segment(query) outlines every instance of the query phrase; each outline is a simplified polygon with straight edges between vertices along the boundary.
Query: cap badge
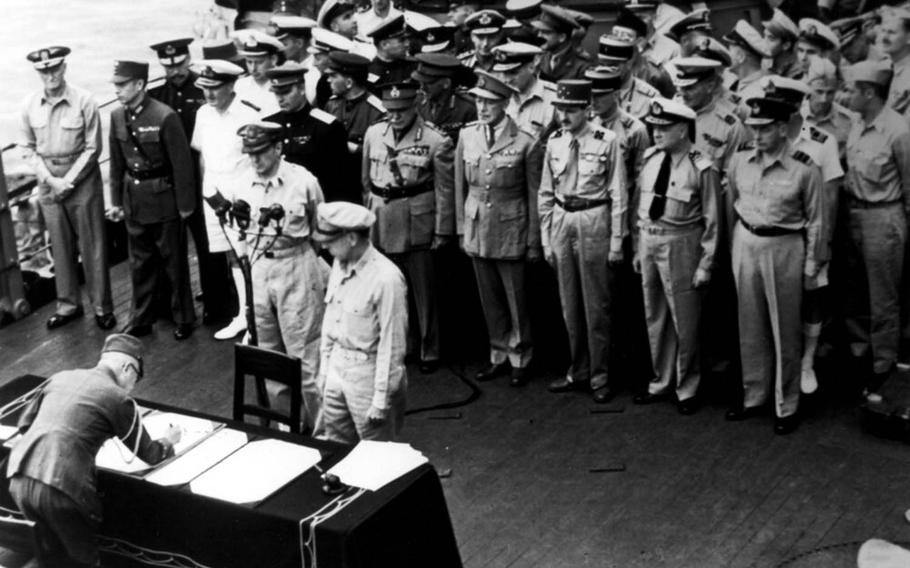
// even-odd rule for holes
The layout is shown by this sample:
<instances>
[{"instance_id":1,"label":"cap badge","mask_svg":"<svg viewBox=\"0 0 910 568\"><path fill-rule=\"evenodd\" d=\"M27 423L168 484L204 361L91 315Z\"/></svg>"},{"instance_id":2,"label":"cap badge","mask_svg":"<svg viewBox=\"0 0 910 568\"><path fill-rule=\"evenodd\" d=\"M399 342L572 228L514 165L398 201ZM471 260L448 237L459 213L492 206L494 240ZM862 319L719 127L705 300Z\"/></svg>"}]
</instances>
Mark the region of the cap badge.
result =
<instances>
[{"instance_id":1,"label":"cap badge","mask_svg":"<svg viewBox=\"0 0 910 568\"><path fill-rule=\"evenodd\" d=\"M399 98L401 94L398 88L396 87L392 87L389 93L389 96L394 99L395 99Z\"/></svg>"},{"instance_id":2,"label":"cap badge","mask_svg":"<svg viewBox=\"0 0 910 568\"><path fill-rule=\"evenodd\" d=\"M211 66L206 66L201 72L202 76L211 78L215 76L215 73Z\"/></svg>"},{"instance_id":3,"label":"cap badge","mask_svg":"<svg viewBox=\"0 0 910 568\"><path fill-rule=\"evenodd\" d=\"M172 45L167 45L165 48L165 54L169 56L173 56L176 52L176 48Z\"/></svg>"},{"instance_id":4,"label":"cap badge","mask_svg":"<svg viewBox=\"0 0 910 568\"><path fill-rule=\"evenodd\" d=\"M250 38L243 45L247 48L255 48L258 46L258 42L254 39Z\"/></svg>"},{"instance_id":5,"label":"cap badge","mask_svg":"<svg viewBox=\"0 0 910 568\"><path fill-rule=\"evenodd\" d=\"M761 115L761 105L757 102L756 102L751 105L750 106L750 115L754 117L757 116Z\"/></svg>"},{"instance_id":6,"label":"cap badge","mask_svg":"<svg viewBox=\"0 0 910 568\"><path fill-rule=\"evenodd\" d=\"M652 115L656 117L663 114L663 108L661 104L657 101L653 101L651 104L651 108L650 110Z\"/></svg>"},{"instance_id":7,"label":"cap badge","mask_svg":"<svg viewBox=\"0 0 910 568\"><path fill-rule=\"evenodd\" d=\"M426 36L427 43L434 43L436 40L435 35L431 33L428 33Z\"/></svg>"},{"instance_id":8,"label":"cap badge","mask_svg":"<svg viewBox=\"0 0 910 568\"><path fill-rule=\"evenodd\" d=\"M807 34L813 36L818 35L818 33L817 29L815 25L809 25L806 30Z\"/></svg>"},{"instance_id":9,"label":"cap badge","mask_svg":"<svg viewBox=\"0 0 910 568\"><path fill-rule=\"evenodd\" d=\"M492 22L492 18L491 17L488 13L483 13L480 17L478 21L481 25L488 25Z\"/></svg>"},{"instance_id":10,"label":"cap badge","mask_svg":"<svg viewBox=\"0 0 910 568\"><path fill-rule=\"evenodd\" d=\"M39 56L42 61L46 61L50 59L50 52L46 49L40 51Z\"/></svg>"}]
</instances>

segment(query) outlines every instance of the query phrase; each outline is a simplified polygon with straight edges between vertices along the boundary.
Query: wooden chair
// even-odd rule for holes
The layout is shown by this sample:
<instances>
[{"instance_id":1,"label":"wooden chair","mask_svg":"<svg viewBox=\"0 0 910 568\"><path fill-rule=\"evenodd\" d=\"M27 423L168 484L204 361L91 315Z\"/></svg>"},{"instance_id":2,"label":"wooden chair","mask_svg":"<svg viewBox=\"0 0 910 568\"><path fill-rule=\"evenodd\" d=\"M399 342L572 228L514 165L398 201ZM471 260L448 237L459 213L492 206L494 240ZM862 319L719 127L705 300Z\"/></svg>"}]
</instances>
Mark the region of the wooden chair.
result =
<instances>
[{"instance_id":1,"label":"wooden chair","mask_svg":"<svg viewBox=\"0 0 910 568\"><path fill-rule=\"evenodd\" d=\"M302 401L301 378L301 362L299 358L268 349L240 344L235 344L235 372L233 418L242 422L246 416L257 416L267 428L272 421L287 425L293 433L301 433L301 407ZM265 383L266 379L280 383L288 387L290 396L290 414L283 414L271 408L267 395ZM256 395L256 404L246 402L246 391L247 377L253 377Z\"/></svg>"}]
</instances>

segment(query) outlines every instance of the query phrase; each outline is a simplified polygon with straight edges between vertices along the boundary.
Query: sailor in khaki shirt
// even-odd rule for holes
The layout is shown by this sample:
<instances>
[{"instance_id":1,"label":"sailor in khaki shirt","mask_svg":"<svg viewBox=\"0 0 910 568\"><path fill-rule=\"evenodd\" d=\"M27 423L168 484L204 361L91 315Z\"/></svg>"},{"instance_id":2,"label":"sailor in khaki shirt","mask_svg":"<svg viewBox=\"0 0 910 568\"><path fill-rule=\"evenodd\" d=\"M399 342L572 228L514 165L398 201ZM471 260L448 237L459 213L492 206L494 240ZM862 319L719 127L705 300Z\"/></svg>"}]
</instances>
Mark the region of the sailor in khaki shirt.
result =
<instances>
[{"instance_id":1,"label":"sailor in khaki shirt","mask_svg":"<svg viewBox=\"0 0 910 568\"><path fill-rule=\"evenodd\" d=\"M863 369L864 374L872 373L867 385L873 391L888 377L896 362L900 336L900 296L910 202L910 129L897 111L886 105L886 86L890 83L892 73L887 64L864 61L846 69L850 108L860 115L848 137L846 149L847 161L846 189L849 225L853 246L848 251L847 273L852 276L848 281L848 298L868 299L868 304L847 306L847 328L852 354L859 358L871 349L872 369Z\"/></svg>"},{"instance_id":2,"label":"sailor in khaki shirt","mask_svg":"<svg viewBox=\"0 0 910 568\"><path fill-rule=\"evenodd\" d=\"M635 395L635 403L648 403L669 397L674 388L680 414L693 414L697 409L697 393L701 375L698 337L702 299L700 290L709 284L718 242L719 174L712 161L693 148L691 139L695 133L696 113L684 104L664 99L655 99L646 121L654 127L655 145L646 152L645 164L639 180L640 197L632 213L636 226L634 267L641 273L649 338L655 374L646 393Z\"/></svg>"},{"instance_id":3,"label":"sailor in khaki shirt","mask_svg":"<svg viewBox=\"0 0 910 568\"><path fill-rule=\"evenodd\" d=\"M626 233L626 177L619 141L615 133L589 123L586 115L591 97L591 82L584 80L563 80L557 84L557 112L562 128L552 135L547 143L538 198L542 244L545 258L556 270L563 315L569 335L571 362L567 375L549 384L550 392L592 389L595 402L608 402L614 395L608 382L608 368L611 324L610 319L609 266L623 262L622 243Z\"/></svg>"},{"instance_id":4,"label":"sailor in khaki shirt","mask_svg":"<svg viewBox=\"0 0 910 568\"><path fill-rule=\"evenodd\" d=\"M29 53L27 57L41 77L44 88L28 97L22 109L19 133L19 146L24 148L34 167L38 183L38 200L50 237L54 262L57 303L55 312L46 323L52 329L63 325L84 314L78 279L77 255L81 256L89 295L94 308L96 323L101 329L111 329L116 323L113 311L105 234L103 185L98 160L102 147L102 133L98 107L88 92L68 84L65 79L67 47L50 47Z\"/></svg>"},{"instance_id":5,"label":"sailor in khaki shirt","mask_svg":"<svg viewBox=\"0 0 910 568\"><path fill-rule=\"evenodd\" d=\"M328 283L322 333L320 373L318 383L322 388L323 408L316 427L316 435L329 440L353 444L361 440L393 441L403 424L407 380L404 362L408 320L407 288L402 274L395 264L372 246L368 233L377 218L372 212L359 205L339 201L318 204L315 238L335 257Z\"/></svg>"}]
</instances>

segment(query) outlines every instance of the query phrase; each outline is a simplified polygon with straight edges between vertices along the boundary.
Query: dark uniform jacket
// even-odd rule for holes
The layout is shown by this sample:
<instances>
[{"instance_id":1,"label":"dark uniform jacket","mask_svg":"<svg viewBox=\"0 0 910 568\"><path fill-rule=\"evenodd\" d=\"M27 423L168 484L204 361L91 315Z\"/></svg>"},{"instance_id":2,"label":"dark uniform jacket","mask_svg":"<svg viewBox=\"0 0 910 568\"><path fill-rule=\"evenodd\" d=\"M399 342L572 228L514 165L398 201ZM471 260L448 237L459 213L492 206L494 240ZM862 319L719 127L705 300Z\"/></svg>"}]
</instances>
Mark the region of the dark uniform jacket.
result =
<instances>
[{"instance_id":1,"label":"dark uniform jacket","mask_svg":"<svg viewBox=\"0 0 910 568\"><path fill-rule=\"evenodd\" d=\"M187 139L178 116L170 107L146 95L135 111L120 107L111 112L110 145L110 181L112 205L124 207L128 221L143 225L158 223L175 219L180 215L187 217L193 212L196 201L194 167Z\"/></svg>"},{"instance_id":2,"label":"dark uniform jacket","mask_svg":"<svg viewBox=\"0 0 910 568\"><path fill-rule=\"evenodd\" d=\"M351 188L350 195L344 198L356 203L362 203L362 193L358 191L361 186L362 151L364 136L369 126L381 120L386 112L380 100L374 95L365 90L361 96L350 100L342 97L334 96L329 100L326 108L344 127L347 133L348 149L341 159L345 189Z\"/></svg>"},{"instance_id":3,"label":"dark uniform jacket","mask_svg":"<svg viewBox=\"0 0 910 568\"><path fill-rule=\"evenodd\" d=\"M170 444L151 440L141 423L134 403L125 390L118 385L112 372L102 366L97 368L63 371L53 375L39 396L30 403L19 420L19 429L23 436L10 453L7 476L21 475L34 479L59 490L71 498L89 517L100 520L101 504L96 492L94 469L96 454L107 439L117 435L128 448L134 448L139 435L137 456L149 464L159 463L173 452Z\"/></svg>"},{"instance_id":4,"label":"dark uniform jacket","mask_svg":"<svg viewBox=\"0 0 910 568\"><path fill-rule=\"evenodd\" d=\"M450 94L447 100L441 103L435 103L423 98L418 105L418 112L426 120L439 128L455 143L458 139L459 130L466 124L477 120L476 105L467 95L456 91Z\"/></svg>"},{"instance_id":5,"label":"dark uniform jacket","mask_svg":"<svg viewBox=\"0 0 910 568\"><path fill-rule=\"evenodd\" d=\"M347 136L343 126L332 114L305 104L301 109L291 112L281 111L263 119L283 125L284 158L289 162L303 166L316 176L327 201L350 200L352 195L359 195L359 188L344 187L345 179L337 163L338 157L347 154Z\"/></svg>"},{"instance_id":6,"label":"dark uniform jacket","mask_svg":"<svg viewBox=\"0 0 910 568\"><path fill-rule=\"evenodd\" d=\"M402 59L403 60L384 61L376 56L371 62L368 68L368 81L372 88L378 87L388 83L396 83L411 80L411 75L416 67L416 62Z\"/></svg>"},{"instance_id":7,"label":"dark uniform jacket","mask_svg":"<svg viewBox=\"0 0 910 568\"><path fill-rule=\"evenodd\" d=\"M195 85L196 75L191 73L182 85L177 86L166 80L161 86L148 89L148 95L173 109L177 114L183 126L187 139L191 140L195 125L196 113L200 106L206 103L203 91Z\"/></svg>"},{"instance_id":8,"label":"dark uniform jacket","mask_svg":"<svg viewBox=\"0 0 910 568\"><path fill-rule=\"evenodd\" d=\"M540 64L540 71L539 76L542 80L555 83L564 79L584 79L584 74L587 69L592 66L590 61L586 59L576 50L570 47L567 51L561 51L556 53L550 52L545 52L542 56Z\"/></svg>"}]
</instances>

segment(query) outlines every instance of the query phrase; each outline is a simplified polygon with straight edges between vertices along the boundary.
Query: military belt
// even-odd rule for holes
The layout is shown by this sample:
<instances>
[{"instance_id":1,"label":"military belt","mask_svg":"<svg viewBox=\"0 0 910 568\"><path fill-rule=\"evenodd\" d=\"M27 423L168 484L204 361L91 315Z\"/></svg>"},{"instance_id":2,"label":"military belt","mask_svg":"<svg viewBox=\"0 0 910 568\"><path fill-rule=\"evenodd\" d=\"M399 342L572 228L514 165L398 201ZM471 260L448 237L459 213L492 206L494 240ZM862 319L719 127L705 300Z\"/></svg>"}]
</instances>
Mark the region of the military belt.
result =
<instances>
[{"instance_id":1,"label":"military belt","mask_svg":"<svg viewBox=\"0 0 910 568\"><path fill-rule=\"evenodd\" d=\"M849 207L852 209L872 209L885 208L898 205L902 203L901 199L896 200L876 202L866 201L853 196L849 194Z\"/></svg>"},{"instance_id":2,"label":"military belt","mask_svg":"<svg viewBox=\"0 0 910 568\"><path fill-rule=\"evenodd\" d=\"M434 185L432 181L428 181L414 186L400 187L389 186L383 189L372 184L371 191L372 193L386 200L390 200L411 197L432 191L434 191Z\"/></svg>"},{"instance_id":3,"label":"military belt","mask_svg":"<svg viewBox=\"0 0 910 568\"><path fill-rule=\"evenodd\" d=\"M605 205L609 203L609 199L588 199L572 196L563 196L565 197L556 196L555 199L556 204L564 210L568 212L576 212L590 209Z\"/></svg>"},{"instance_id":4,"label":"military belt","mask_svg":"<svg viewBox=\"0 0 910 568\"><path fill-rule=\"evenodd\" d=\"M157 167L145 170L133 170L127 167L127 172L133 179L142 181L160 178L168 176L170 172L167 167L162 166Z\"/></svg>"},{"instance_id":5,"label":"military belt","mask_svg":"<svg viewBox=\"0 0 910 568\"><path fill-rule=\"evenodd\" d=\"M743 227L756 236L765 237L775 237L788 235L802 232L802 229L791 229L779 227L757 227L750 224L741 218L739 220Z\"/></svg>"},{"instance_id":6,"label":"military belt","mask_svg":"<svg viewBox=\"0 0 910 568\"><path fill-rule=\"evenodd\" d=\"M55 166L62 166L71 164L75 162L78 157L81 153L73 153L73 154L53 156L41 156L45 162Z\"/></svg>"}]
</instances>

